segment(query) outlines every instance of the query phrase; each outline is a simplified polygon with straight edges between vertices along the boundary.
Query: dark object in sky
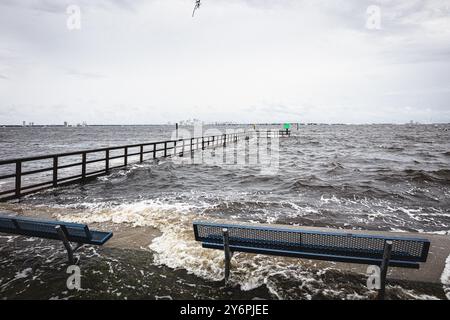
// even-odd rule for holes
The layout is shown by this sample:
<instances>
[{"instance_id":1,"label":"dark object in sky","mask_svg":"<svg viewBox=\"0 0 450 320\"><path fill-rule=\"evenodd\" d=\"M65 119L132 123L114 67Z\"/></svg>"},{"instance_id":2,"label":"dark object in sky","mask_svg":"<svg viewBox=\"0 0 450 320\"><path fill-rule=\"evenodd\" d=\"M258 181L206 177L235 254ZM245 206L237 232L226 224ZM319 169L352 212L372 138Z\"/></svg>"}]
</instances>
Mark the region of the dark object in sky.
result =
<instances>
[{"instance_id":1,"label":"dark object in sky","mask_svg":"<svg viewBox=\"0 0 450 320\"><path fill-rule=\"evenodd\" d=\"M201 4L201 0L196 0L192 15L192 17L194 17L195 11L199 8Z\"/></svg>"}]
</instances>

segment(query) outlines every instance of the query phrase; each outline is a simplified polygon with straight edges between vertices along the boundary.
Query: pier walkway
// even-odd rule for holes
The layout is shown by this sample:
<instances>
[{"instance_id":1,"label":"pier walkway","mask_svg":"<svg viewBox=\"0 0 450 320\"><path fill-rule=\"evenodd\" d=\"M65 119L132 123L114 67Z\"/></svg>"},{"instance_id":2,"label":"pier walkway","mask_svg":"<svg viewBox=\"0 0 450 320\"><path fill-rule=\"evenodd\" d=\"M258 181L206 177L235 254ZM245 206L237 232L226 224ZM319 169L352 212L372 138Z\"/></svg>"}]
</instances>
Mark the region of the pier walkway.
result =
<instances>
[{"instance_id":1,"label":"pier walkway","mask_svg":"<svg viewBox=\"0 0 450 320\"><path fill-rule=\"evenodd\" d=\"M232 133L172 140L117 146L55 154L43 155L14 159L0 160L0 202L19 198L26 195L47 189L74 183L84 182L102 175L109 174L111 170L125 167L133 163L141 163L145 161L189 153L193 154L197 150L202 150L212 147L226 146L230 143L236 143L240 140L248 139L250 133L255 134L257 138L270 138L290 135L290 130L255 130L248 132L243 130ZM79 168L74 175L74 168ZM121 163L113 165L113 161Z\"/></svg>"}]
</instances>

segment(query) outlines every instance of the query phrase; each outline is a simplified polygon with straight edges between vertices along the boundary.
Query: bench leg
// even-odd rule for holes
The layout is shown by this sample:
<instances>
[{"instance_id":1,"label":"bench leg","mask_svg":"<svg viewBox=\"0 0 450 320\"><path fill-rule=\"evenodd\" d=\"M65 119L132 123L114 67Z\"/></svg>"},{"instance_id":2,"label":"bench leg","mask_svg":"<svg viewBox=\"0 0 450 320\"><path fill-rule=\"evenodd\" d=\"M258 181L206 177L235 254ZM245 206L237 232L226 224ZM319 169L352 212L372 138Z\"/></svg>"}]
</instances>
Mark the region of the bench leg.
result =
<instances>
[{"instance_id":1,"label":"bench leg","mask_svg":"<svg viewBox=\"0 0 450 320\"><path fill-rule=\"evenodd\" d=\"M73 254L73 250L68 240L65 232L64 231L62 226L59 225L54 228L57 230L58 234L66 249L68 254L68 260L71 265L75 264L74 263Z\"/></svg>"},{"instance_id":2,"label":"bench leg","mask_svg":"<svg viewBox=\"0 0 450 320\"><path fill-rule=\"evenodd\" d=\"M380 288L378 294L378 299L380 300L384 300L385 298L385 291L386 279L392 248L392 241L385 241L384 248L383 258L380 270Z\"/></svg>"},{"instance_id":3,"label":"bench leg","mask_svg":"<svg viewBox=\"0 0 450 320\"><path fill-rule=\"evenodd\" d=\"M231 254L229 246L229 235L228 230L229 229L225 228L223 230L223 242L224 246L225 262L225 284L227 284L229 279L230 273L230 266Z\"/></svg>"}]
</instances>

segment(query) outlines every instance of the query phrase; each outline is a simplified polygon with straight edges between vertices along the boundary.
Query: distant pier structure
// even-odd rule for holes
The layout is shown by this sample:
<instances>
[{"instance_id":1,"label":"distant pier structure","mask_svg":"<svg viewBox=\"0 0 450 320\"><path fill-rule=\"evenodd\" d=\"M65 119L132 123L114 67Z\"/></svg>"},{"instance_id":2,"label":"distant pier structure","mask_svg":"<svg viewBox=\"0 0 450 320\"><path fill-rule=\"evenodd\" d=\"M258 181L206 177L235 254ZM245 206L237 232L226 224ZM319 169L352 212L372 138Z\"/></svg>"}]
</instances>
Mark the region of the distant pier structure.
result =
<instances>
[{"instance_id":1,"label":"distant pier structure","mask_svg":"<svg viewBox=\"0 0 450 320\"><path fill-rule=\"evenodd\" d=\"M241 140L248 140L250 133L243 130L232 133L228 133L216 135L162 141L110 147L46 155L42 155L23 158L0 160L0 202L19 198L25 195L51 188L74 183L83 182L102 175L109 174L111 170L125 167L129 165L133 159L138 158L140 163L146 160L176 156L181 156L190 153L192 157L195 151L213 147L225 147ZM289 129L284 130L274 129L272 130L258 130L254 131L257 137L271 138L291 135ZM66 172L70 168L79 168L76 174ZM111 162L113 160L121 160L120 164L116 165ZM97 166L92 167L93 163Z\"/></svg>"}]
</instances>

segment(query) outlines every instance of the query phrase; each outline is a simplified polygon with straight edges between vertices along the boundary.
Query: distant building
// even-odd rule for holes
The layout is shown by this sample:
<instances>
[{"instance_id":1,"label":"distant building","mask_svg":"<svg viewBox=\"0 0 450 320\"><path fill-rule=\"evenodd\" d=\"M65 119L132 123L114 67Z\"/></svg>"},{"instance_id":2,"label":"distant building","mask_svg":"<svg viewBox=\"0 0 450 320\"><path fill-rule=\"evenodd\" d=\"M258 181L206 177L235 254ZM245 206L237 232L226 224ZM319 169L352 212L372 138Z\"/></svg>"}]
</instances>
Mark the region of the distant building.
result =
<instances>
[{"instance_id":1,"label":"distant building","mask_svg":"<svg viewBox=\"0 0 450 320\"><path fill-rule=\"evenodd\" d=\"M68 127L68 122L66 121L64 121L64 127Z\"/></svg>"},{"instance_id":2,"label":"distant building","mask_svg":"<svg viewBox=\"0 0 450 320\"><path fill-rule=\"evenodd\" d=\"M26 121L23 121L22 124L23 127L27 126L26 125Z\"/></svg>"}]
</instances>

